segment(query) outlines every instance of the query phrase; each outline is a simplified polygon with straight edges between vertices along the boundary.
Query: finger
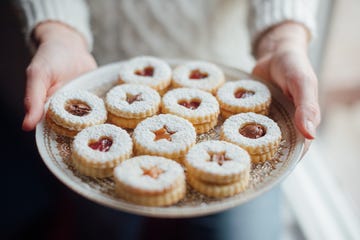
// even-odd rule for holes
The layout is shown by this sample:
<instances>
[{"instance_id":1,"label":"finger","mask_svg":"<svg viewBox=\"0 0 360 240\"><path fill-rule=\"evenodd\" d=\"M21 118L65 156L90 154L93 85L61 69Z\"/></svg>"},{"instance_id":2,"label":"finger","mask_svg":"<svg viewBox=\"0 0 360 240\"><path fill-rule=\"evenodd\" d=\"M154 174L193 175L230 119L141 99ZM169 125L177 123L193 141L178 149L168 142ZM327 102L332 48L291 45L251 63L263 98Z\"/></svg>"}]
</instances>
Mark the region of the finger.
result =
<instances>
[{"instance_id":1,"label":"finger","mask_svg":"<svg viewBox=\"0 0 360 240\"><path fill-rule=\"evenodd\" d=\"M274 65L271 53L258 60L252 72L253 75L263 80L269 81L274 83L281 89L285 96L291 100L292 100L292 97L288 90L287 85L286 87L286 82L278 78L279 74L275 73L272 72L272 67L270 66Z\"/></svg>"},{"instance_id":2,"label":"finger","mask_svg":"<svg viewBox=\"0 0 360 240\"><path fill-rule=\"evenodd\" d=\"M31 64L28 68L26 73L27 77L27 81L26 86L24 102L25 111L25 115L22 126L22 129L26 131L30 131L34 129L36 125L40 120L43 114L44 105L46 98L47 89L48 87L46 83L47 82L46 75L42 69L42 68L35 64Z\"/></svg>"},{"instance_id":3,"label":"finger","mask_svg":"<svg viewBox=\"0 0 360 240\"><path fill-rule=\"evenodd\" d=\"M66 83L63 82L56 82L48 89L45 101L48 101L46 100L50 97L59 89Z\"/></svg>"},{"instance_id":4,"label":"finger","mask_svg":"<svg viewBox=\"0 0 360 240\"><path fill-rule=\"evenodd\" d=\"M297 127L304 136L305 138L310 139L314 139L316 136L316 129L318 126L320 122L320 112L318 104L309 103L306 103L296 106L295 117L295 123Z\"/></svg>"},{"instance_id":5,"label":"finger","mask_svg":"<svg viewBox=\"0 0 360 240\"><path fill-rule=\"evenodd\" d=\"M288 76L288 87L291 94L293 98L295 106L295 123L297 127L304 136L308 139L314 139L316 135L316 129L320 122L320 110L318 102L318 88L317 79L310 65L311 64L298 64L296 69L291 76Z\"/></svg>"},{"instance_id":6,"label":"finger","mask_svg":"<svg viewBox=\"0 0 360 240\"><path fill-rule=\"evenodd\" d=\"M308 139L314 139L316 135L316 129L320 122L320 111L318 101L318 89L316 76L306 54L295 50L296 51L285 51L281 52L276 56L275 60L271 62L270 71L275 83L277 83L282 88L284 92L288 91L288 95L291 96L295 106L295 114L294 119L297 129Z\"/></svg>"},{"instance_id":7,"label":"finger","mask_svg":"<svg viewBox=\"0 0 360 240\"><path fill-rule=\"evenodd\" d=\"M59 89L68 82L73 79L79 76L80 75L96 69L97 68L97 64L94 58L90 55L83 61L81 63L77 68L77 70L73 73L68 75L62 76L62 80L61 81L57 81L57 79L52 79L53 84L50 86L47 92L47 98L49 98L51 96Z\"/></svg>"},{"instance_id":8,"label":"finger","mask_svg":"<svg viewBox=\"0 0 360 240\"><path fill-rule=\"evenodd\" d=\"M266 80L271 81L270 70L269 72L270 66L271 55L268 55L258 60L252 72L253 75L263 80Z\"/></svg>"}]
</instances>

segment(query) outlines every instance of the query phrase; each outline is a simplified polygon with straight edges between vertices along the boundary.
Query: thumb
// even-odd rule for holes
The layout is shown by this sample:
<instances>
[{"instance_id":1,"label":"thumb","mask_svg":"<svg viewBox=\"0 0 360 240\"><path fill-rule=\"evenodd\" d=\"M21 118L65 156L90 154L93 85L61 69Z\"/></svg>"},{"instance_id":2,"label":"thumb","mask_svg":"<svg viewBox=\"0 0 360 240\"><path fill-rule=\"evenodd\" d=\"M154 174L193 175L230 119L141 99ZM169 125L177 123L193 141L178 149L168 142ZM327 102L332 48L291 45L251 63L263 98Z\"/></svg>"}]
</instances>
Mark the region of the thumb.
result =
<instances>
[{"instance_id":1,"label":"thumb","mask_svg":"<svg viewBox=\"0 0 360 240\"><path fill-rule=\"evenodd\" d=\"M314 139L316 134L316 129L320 122L321 115L320 112L320 108L318 102L318 92L317 79L315 74L312 69L309 65L303 65L303 68L300 64L297 70L288 81L289 85L288 86L289 90L292 94L295 106L295 123L302 134L308 139Z\"/></svg>"},{"instance_id":2,"label":"thumb","mask_svg":"<svg viewBox=\"0 0 360 240\"><path fill-rule=\"evenodd\" d=\"M45 104L49 80L47 75L42 67L38 65L34 64L30 64L26 72L27 79L26 86L24 102L25 112L25 116L23 121L22 128L25 131L30 131L34 129L36 125L41 119L43 114L44 108L44 104Z\"/></svg>"},{"instance_id":3,"label":"thumb","mask_svg":"<svg viewBox=\"0 0 360 240\"><path fill-rule=\"evenodd\" d=\"M316 129L320 122L320 113L319 106L317 103L311 102L302 102L302 103L296 106L295 115L295 123L297 127L300 131L306 138L311 140L315 138L316 134Z\"/></svg>"},{"instance_id":4,"label":"thumb","mask_svg":"<svg viewBox=\"0 0 360 240\"><path fill-rule=\"evenodd\" d=\"M253 69L252 74L257 77L264 80L271 80L270 72L270 68L271 54L267 55L258 60L254 68Z\"/></svg>"}]
</instances>

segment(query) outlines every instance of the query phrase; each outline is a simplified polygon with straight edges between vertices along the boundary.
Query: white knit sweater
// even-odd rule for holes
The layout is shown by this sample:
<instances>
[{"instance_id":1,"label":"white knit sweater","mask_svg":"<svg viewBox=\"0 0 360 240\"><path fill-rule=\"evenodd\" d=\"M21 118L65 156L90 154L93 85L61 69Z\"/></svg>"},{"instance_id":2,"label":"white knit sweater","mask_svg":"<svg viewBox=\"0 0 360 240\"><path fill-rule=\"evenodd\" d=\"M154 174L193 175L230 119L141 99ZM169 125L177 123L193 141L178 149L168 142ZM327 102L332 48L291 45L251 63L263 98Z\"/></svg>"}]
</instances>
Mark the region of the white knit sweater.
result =
<instances>
[{"instance_id":1,"label":"white knit sweater","mask_svg":"<svg viewBox=\"0 0 360 240\"><path fill-rule=\"evenodd\" d=\"M285 21L294 21L304 24L314 36L317 0L248 0L248 7L246 1L232 0L148 0L144 1L116 0L90 0L86 2L82 0L21 0L20 4L25 14L27 22L26 29L27 37L31 32L42 21L58 21L70 26L83 34L99 63L102 64L139 55L151 55L175 58L191 58L204 59L223 63L249 70L252 64L250 55L252 42L264 31L270 27ZM248 25L249 34L246 30Z\"/></svg>"}]
</instances>

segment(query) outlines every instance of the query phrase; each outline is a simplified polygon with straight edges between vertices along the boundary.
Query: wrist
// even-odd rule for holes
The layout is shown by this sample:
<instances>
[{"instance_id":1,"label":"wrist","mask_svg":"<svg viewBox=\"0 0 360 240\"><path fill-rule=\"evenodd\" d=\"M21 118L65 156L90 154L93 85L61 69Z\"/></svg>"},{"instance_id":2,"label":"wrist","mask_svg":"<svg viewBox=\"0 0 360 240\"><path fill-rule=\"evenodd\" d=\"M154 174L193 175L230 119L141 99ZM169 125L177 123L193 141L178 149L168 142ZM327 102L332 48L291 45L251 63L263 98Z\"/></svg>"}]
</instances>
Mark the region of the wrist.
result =
<instances>
[{"instance_id":1,"label":"wrist","mask_svg":"<svg viewBox=\"0 0 360 240\"><path fill-rule=\"evenodd\" d=\"M87 49L87 43L82 35L74 29L67 25L59 22L51 21L47 21L40 24L34 29L32 36L37 46L43 43L51 42L55 42L63 44L70 44Z\"/></svg>"},{"instance_id":2,"label":"wrist","mask_svg":"<svg viewBox=\"0 0 360 240\"><path fill-rule=\"evenodd\" d=\"M307 52L310 36L309 32L306 27L301 24L293 22L285 22L272 28L271 28L262 35L257 42L254 53L256 58L260 58L270 53L283 50L290 49L304 52L305 53Z\"/></svg>"}]
</instances>

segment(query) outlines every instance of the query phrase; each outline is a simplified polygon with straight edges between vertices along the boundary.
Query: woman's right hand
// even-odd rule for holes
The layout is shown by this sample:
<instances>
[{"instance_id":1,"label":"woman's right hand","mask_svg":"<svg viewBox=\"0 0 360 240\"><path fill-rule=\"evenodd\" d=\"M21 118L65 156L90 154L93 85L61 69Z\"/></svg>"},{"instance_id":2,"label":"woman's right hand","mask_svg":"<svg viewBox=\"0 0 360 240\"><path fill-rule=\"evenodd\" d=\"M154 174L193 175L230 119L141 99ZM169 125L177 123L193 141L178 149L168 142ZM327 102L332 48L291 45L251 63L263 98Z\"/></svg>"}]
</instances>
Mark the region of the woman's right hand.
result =
<instances>
[{"instance_id":1,"label":"woman's right hand","mask_svg":"<svg viewBox=\"0 0 360 240\"><path fill-rule=\"evenodd\" d=\"M88 71L95 69L97 65L93 57L88 50L87 44L81 34L67 26L57 22L49 22L39 24L34 31L34 37L39 43L38 48L33 58L26 71L26 86L24 102L25 112L25 116L23 122L22 129L26 131L30 131L34 129L36 125L41 119L43 115L44 107L45 102L53 93L70 80Z\"/></svg>"}]
</instances>

